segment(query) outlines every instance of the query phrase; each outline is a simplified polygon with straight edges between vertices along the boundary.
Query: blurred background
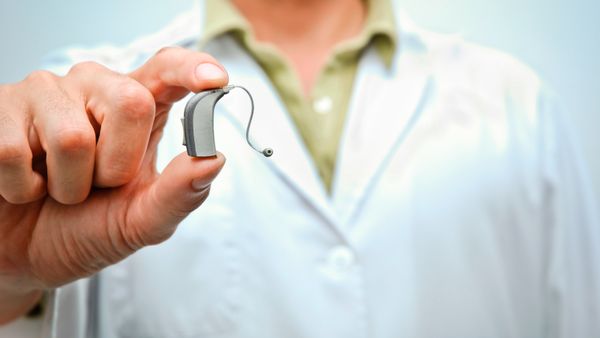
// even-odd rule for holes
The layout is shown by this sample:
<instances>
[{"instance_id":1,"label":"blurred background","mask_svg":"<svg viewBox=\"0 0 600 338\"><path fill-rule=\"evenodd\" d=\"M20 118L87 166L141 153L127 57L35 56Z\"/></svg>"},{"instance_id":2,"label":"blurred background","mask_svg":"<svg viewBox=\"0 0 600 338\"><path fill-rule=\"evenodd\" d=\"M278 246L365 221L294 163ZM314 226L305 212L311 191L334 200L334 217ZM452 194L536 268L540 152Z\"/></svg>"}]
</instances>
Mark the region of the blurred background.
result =
<instances>
[{"instance_id":1,"label":"blurred background","mask_svg":"<svg viewBox=\"0 0 600 338\"><path fill-rule=\"evenodd\" d=\"M583 0L562 1L556 0L400 0L407 13L419 24L435 31L460 34L469 40L506 51L514 55L535 69L552 89L559 93L567 113L576 127L576 132L588 163L596 195L600 195L600 134L597 130L600 125L600 57L600 21L597 16L600 6L596 0ZM176 14L193 6L193 0L167 0L150 2L142 0L115 0L93 1L59 0L48 1L34 0L9 1L1 0L0 5L0 44L3 51L0 55L0 83L18 81L32 70L40 67L44 55L66 46L93 46L104 43L123 45L144 34L154 32L170 22Z\"/></svg>"},{"instance_id":2,"label":"blurred background","mask_svg":"<svg viewBox=\"0 0 600 338\"><path fill-rule=\"evenodd\" d=\"M561 96L566 111L572 121L589 166L596 195L600 192L600 86L600 37L599 6L597 0L502 0L401 0L407 13L421 26L441 32L457 33L472 41L507 51L531 66ZM178 13L191 7L194 0L170 0L166 1L128 0L81 1L71 0L23 0L17 1L1 0L0 5L0 83L18 81L32 70L40 67L43 56L64 46L92 46L103 43L126 44L138 36L156 31L165 25ZM0 329L0 337L19 338L13 333ZM31 322L22 325L39 325Z\"/></svg>"}]
</instances>

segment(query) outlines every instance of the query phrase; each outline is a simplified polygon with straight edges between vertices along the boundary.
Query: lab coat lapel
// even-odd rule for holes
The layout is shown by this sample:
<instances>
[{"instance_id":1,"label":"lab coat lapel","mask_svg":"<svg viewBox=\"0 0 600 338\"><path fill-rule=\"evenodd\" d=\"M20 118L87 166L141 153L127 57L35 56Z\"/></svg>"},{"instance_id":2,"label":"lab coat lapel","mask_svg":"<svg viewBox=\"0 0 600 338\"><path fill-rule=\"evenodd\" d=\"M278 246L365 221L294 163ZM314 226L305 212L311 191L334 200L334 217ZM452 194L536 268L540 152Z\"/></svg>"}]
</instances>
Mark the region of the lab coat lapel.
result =
<instances>
[{"instance_id":1,"label":"lab coat lapel","mask_svg":"<svg viewBox=\"0 0 600 338\"><path fill-rule=\"evenodd\" d=\"M343 226L351 226L352 219L362 203L368 196L391 155L410 132L417 120L431 83L429 67L420 53L400 51L391 70L387 69L374 48L370 48L363 57L360 66L350 110L347 117L345 128L341 143L334 181L333 196L335 212L340 216Z\"/></svg>"},{"instance_id":2,"label":"lab coat lapel","mask_svg":"<svg viewBox=\"0 0 600 338\"><path fill-rule=\"evenodd\" d=\"M278 173L287 183L301 194L307 202L319 212L335 227L337 220L333 212L325 190L310 156L301 138L290 117L272 85L262 70L231 38L221 37L218 42L211 45L208 51L216 57L228 70L231 76L230 83L244 86L252 93L255 104L255 114L250 132L251 138L261 149L267 146L273 148L274 152L273 156L265 160L272 169ZM239 127L243 138L249 115L249 104L245 97L238 99L232 99L222 100L220 105Z\"/></svg>"}]
</instances>

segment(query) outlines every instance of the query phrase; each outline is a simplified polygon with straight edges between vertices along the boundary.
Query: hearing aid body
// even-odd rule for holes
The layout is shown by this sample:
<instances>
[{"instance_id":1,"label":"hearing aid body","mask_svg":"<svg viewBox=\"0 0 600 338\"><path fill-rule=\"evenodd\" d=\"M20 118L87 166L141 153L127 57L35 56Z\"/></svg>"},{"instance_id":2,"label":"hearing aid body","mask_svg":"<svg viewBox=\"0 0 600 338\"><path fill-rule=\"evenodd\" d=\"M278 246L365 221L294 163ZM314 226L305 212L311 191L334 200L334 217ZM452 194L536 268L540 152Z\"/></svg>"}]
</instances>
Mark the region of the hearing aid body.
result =
<instances>
[{"instance_id":1,"label":"hearing aid body","mask_svg":"<svg viewBox=\"0 0 600 338\"><path fill-rule=\"evenodd\" d=\"M261 153L266 157L270 157L273 153L272 148L267 148L260 150L253 145L249 138L249 131L254 112L254 104L252 96L246 88L239 86L225 86L227 87L213 89L201 92L193 96L186 105L182 121L184 132L184 138L183 145L186 146L188 155L192 157L210 157L216 155L216 150L214 134L214 109L218 101L225 95L235 88L239 88L245 91L248 95L251 105L250 118L246 130L246 139L248 144L255 150Z\"/></svg>"}]
</instances>

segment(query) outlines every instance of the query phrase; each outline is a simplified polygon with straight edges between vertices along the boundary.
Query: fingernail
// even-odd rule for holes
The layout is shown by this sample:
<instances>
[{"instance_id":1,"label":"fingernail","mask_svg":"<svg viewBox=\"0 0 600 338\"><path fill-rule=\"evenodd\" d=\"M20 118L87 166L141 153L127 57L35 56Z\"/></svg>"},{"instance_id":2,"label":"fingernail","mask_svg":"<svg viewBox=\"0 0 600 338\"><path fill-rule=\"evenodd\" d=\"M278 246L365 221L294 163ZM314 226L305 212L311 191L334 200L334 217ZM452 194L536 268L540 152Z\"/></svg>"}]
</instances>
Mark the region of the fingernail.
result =
<instances>
[{"instance_id":1,"label":"fingernail","mask_svg":"<svg viewBox=\"0 0 600 338\"><path fill-rule=\"evenodd\" d=\"M214 180L218 175L222 169L224 165L224 160L223 162L219 168L211 174L205 177L197 178L193 180L191 184L193 189L200 192L205 190L208 186L209 187Z\"/></svg>"},{"instance_id":2,"label":"fingernail","mask_svg":"<svg viewBox=\"0 0 600 338\"><path fill-rule=\"evenodd\" d=\"M203 63L198 65L196 69L196 75L198 79L203 80L225 80L226 76L225 72L219 67L211 63Z\"/></svg>"}]
</instances>

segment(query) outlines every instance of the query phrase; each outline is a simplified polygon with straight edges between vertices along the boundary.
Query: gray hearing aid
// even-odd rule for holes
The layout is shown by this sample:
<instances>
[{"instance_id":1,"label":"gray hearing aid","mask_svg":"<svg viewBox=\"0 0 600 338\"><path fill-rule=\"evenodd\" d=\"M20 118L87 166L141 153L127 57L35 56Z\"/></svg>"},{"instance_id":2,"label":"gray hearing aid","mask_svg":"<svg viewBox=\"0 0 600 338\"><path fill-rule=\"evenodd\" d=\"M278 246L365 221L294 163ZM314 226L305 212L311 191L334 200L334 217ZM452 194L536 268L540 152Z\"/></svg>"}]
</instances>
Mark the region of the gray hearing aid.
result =
<instances>
[{"instance_id":1,"label":"gray hearing aid","mask_svg":"<svg viewBox=\"0 0 600 338\"><path fill-rule=\"evenodd\" d=\"M193 96L186 105L182 121L184 132L184 138L183 145L186 146L188 155L192 157L210 157L216 155L216 151L214 133L214 109L218 101L225 95L235 88L239 88L245 91L250 99L251 107L249 120L246 129L246 140L249 146L266 157L270 157L273 153L272 148L267 148L260 150L251 143L249 136L249 132L254 113L254 102L252 96L248 90L242 86L230 85L225 87L204 91Z\"/></svg>"}]
</instances>

